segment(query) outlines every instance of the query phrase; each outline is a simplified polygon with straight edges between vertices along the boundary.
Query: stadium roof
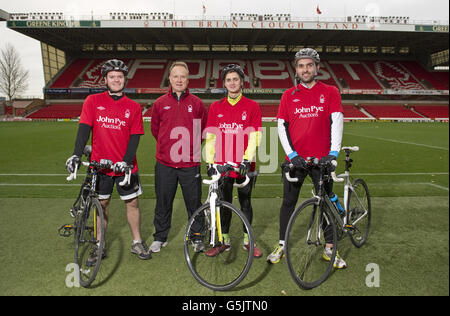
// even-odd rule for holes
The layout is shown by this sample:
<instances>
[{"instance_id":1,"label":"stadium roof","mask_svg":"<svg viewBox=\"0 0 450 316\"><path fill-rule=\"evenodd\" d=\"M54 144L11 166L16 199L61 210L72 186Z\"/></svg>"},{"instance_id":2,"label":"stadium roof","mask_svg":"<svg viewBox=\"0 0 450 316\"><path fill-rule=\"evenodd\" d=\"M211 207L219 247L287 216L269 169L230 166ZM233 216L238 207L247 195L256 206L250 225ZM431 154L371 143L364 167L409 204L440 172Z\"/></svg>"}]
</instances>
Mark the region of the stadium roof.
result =
<instances>
[{"instance_id":1,"label":"stadium roof","mask_svg":"<svg viewBox=\"0 0 450 316\"><path fill-rule=\"evenodd\" d=\"M436 21L411 21L406 17L380 17L376 19L360 16L323 20L307 18L292 18L288 15L266 15L262 16L247 14L243 16L237 14L212 20L202 17L194 19L177 19L168 13L137 14L123 13L110 13L110 17L75 19L68 19L61 13L8 13L7 27L11 29L61 50L68 55L79 56L85 54L127 54L131 52L157 55L172 52L218 53L233 52L243 55L248 54L290 54L305 46L319 48L323 57L352 58L357 55L363 55L369 58L386 54L392 58L410 56L429 65L448 65L449 31L448 21L445 25ZM430 62L430 55L445 52L443 62L438 63Z\"/></svg>"}]
</instances>

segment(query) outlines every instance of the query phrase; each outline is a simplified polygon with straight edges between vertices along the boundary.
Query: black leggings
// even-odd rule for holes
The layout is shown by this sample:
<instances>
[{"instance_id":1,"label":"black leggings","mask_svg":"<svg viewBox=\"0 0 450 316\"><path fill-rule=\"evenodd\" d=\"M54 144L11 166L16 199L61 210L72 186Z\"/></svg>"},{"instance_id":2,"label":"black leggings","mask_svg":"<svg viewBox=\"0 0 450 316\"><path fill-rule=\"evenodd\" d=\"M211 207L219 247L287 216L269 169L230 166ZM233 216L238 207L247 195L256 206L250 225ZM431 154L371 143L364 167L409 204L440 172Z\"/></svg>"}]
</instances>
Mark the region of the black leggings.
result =
<instances>
[{"instance_id":1,"label":"black leggings","mask_svg":"<svg viewBox=\"0 0 450 316\"><path fill-rule=\"evenodd\" d=\"M318 168L315 168L308 171L297 171L295 175L291 173L291 177L296 177L300 180L297 182L290 182L286 179L284 171L282 175L283 179L283 200L282 205L280 211L280 221L279 240L285 240L285 235L287 227L289 220L295 209L298 199L301 188L306 176L310 176L313 182L316 193L317 191L318 193L320 172ZM333 183L331 179L325 182L323 187L329 196L333 196L335 194L332 191L333 187ZM324 227L324 234L326 243L331 243L332 237L329 231Z\"/></svg>"},{"instance_id":2,"label":"black leggings","mask_svg":"<svg viewBox=\"0 0 450 316\"><path fill-rule=\"evenodd\" d=\"M237 189L241 210L251 225L253 216L253 212L251 202L251 195L253 187L254 178L252 176L249 183L245 187ZM223 200L227 202L232 203L233 193L233 185L236 180L236 183L242 183L245 179L234 179L236 178L225 177L220 187L223 196ZM221 216L222 230L226 235L229 231L232 214L230 210L223 208L221 210ZM243 230L246 232L245 225Z\"/></svg>"}]
</instances>

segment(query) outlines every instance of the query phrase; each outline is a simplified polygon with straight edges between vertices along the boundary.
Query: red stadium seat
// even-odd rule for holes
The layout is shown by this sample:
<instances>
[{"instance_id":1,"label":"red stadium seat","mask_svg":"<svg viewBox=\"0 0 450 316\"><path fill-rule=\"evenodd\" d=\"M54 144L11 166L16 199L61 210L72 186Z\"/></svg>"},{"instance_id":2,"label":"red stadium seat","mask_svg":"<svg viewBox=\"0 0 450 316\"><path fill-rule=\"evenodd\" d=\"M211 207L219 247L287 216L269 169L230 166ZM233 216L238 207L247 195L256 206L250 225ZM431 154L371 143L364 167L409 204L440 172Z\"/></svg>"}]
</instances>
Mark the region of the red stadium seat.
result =
<instances>
[{"instance_id":1,"label":"red stadium seat","mask_svg":"<svg viewBox=\"0 0 450 316\"><path fill-rule=\"evenodd\" d=\"M423 117L415 113L409 109L401 105L361 105L365 110L373 116L378 119L392 119L403 118L422 119Z\"/></svg>"},{"instance_id":2,"label":"red stadium seat","mask_svg":"<svg viewBox=\"0 0 450 316\"><path fill-rule=\"evenodd\" d=\"M447 105L415 105L411 107L413 107L415 111L431 119L449 119L449 106Z\"/></svg>"},{"instance_id":3,"label":"red stadium seat","mask_svg":"<svg viewBox=\"0 0 450 316\"><path fill-rule=\"evenodd\" d=\"M343 105L344 115L344 119L368 119L369 117L353 105Z\"/></svg>"},{"instance_id":4,"label":"red stadium seat","mask_svg":"<svg viewBox=\"0 0 450 316\"><path fill-rule=\"evenodd\" d=\"M345 61L343 62L331 61L327 63L332 70L338 79L343 79L348 86L343 88L356 89L383 89L383 87L376 81L374 77L369 71L364 64L356 61Z\"/></svg>"},{"instance_id":5,"label":"red stadium seat","mask_svg":"<svg viewBox=\"0 0 450 316\"><path fill-rule=\"evenodd\" d=\"M319 69L318 79L325 83L346 89L365 90L397 89L408 89L420 90L429 89L448 90L448 72L429 72L416 62L410 61L401 62L383 61L324 61ZM189 87L194 88L222 88L223 84L220 77L220 70L229 63L236 63L241 65L246 75L245 88L276 89L287 89L293 86L294 82L295 69L292 60L283 59L279 60L267 60L263 59L249 60L231 58L229 59L186 59L190 72L190 78ZM169 85L168 80L168 68L174 60L170 59L147 59L128 59L124 60L130 68L127 87L139 89L167 89ZM72 62L50 87L53 88L96 88L103 87L100 72L100 68L106 59L85 59L81 58ZM339 80L339 85L335 80Z\"/></svg>"},{"instance_id":6,"label":"red stadium seat","mask_svg":"<svg viewBox=\"0 0 450 316\"><path fill-rule=\"evenodd\" d=\"M420 64L414 61L405 61L400 63L405 66L410 72L412 74L420 81L425 81L431 84L433 89L442 90L448 90L449 88L448 76L448 72L444 74L447 76L442 76L443 72L429 72L424 69Z\"/></svg>"},{"instance_id":7,"label":"red stadium seat","mask_svg":"<svg viewBox=\"0 0 450 316\"><path fill-rule=\"evenodd\" d=\"M74 82L83 71L90 62L91 64L92 60L90 59L78 59L74 61L67 67L67 68L54 82L51 86L51 88L67 88L72 87L72 86Z\"/></svg>"},{"instance_id":8,"label":"red stadium seat","mask_svg":"<svg viewBox=\"0 0 450 316\"><path fill-rule=\"evenodd\" d=\"M378 80L383 80L389 84L391 89L408 90L421 90L425 89L423 85L416 80L406 68L399 63L390 61L378 61L374 62L370 61L366 61L365 64L368 65L373 74L377 77Z\"/></svg>"},{"instance_id":9,"label":"red stadium seat","mask_svg":"<svg viewBox=\"0 0 450 316\"><path fill-rule=\"evenodd\" d=\"M37 111L33 113L28 115L27 118L38 119L51 119L49 118L58 119L68 119L80 117L82 106L81 104L72 105L74 104L54 104L49 106L42 108Z\"/></svg>"}]
</instances>

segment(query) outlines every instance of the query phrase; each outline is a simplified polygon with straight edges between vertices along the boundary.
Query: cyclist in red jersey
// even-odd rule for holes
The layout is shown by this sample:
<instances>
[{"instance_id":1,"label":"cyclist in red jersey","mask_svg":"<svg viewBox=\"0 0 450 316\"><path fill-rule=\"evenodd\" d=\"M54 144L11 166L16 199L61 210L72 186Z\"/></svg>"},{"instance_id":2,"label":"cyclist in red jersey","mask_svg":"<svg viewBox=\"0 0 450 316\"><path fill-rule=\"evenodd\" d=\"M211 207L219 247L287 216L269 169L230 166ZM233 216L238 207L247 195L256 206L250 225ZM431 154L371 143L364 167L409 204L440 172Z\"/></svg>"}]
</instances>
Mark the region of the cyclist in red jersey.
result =
<instances>
[{"instance_id":1,"label":"cyclist in red jersey","mask_svg":"<svg viewBox=\"0 0 450 316\"><path fill-rule=\"evenodd\" d=\"M92 150L91 159L98 162L102 159L111 160L114 164L111 170L103 170L98 176L98 190L99 198L104 214L105 232L109 216L109 205L112 191L115 183L120 198L125 201L128 222L133 239L131 251L143 260L150 259L151 255L145 243L141 238L140 227L140 214L138 196L142 194L142 187L139 179L136 153L140 138L144 134L143 121L140 105L127 97L123 91L125 87L128 68L121 60L113 59L108 61L101 67L101 73L107 88L105 92L88 96L83 105L73 154L66 162L66 168L71 174L80 163L83 150L88 141L92 130ZM124 178L124 171L132 165L130 185L120 186L119 184ZM106 256L106 247L104 247L102 256ZM97 254L93 253L90 258L95 258Z\"/></svg>"},{"instance_id":2,"label":"cyclist in red jersey","mask_svg":"<svg viewBox=\"0 0 450 316\"><path fill-rule=\"evenodd\" d=\"M224 178L222 189L224 200L232 203L233 182L242 183L248 171L255 171L255 165L256 149L260 142L262 127L262 117L260 108L257 102L243 96L242 91L245 75L240 65L230 64L223 69L221 73L222 80L227 91L227 97L213 103L209 109L205 143L206 161L208 165L208 176L214 174L215 170L209 166L214 163L221 164L231 162L239 167L239 173L232 171L230 177ZM252 177L250 183L244 187L237 190L241 209L251 224L253 215L253 211L251 203L251 195L254 179ZM222 220L222 230L224 238L222 245L208 250L205 255L216 256L231 247L228 236L231 214L225 210L221 212ZM254 246L254 256L258 258L262 256L261 250ZM244 233L244 249L248 250L248 236Z\"/></svg>"},{"instance_id":3,"label":"cyclist in red jersey","mask_svg":"<svg viewBox=\"0 0 450 316\"><path fill-rule=\"evenodd\" d=\"M277 117L279 138L288 160L297 168L299 181L294 183L288 181L283 174L283 201L280 212L279 242L274 251L268 256L267 261L271 263L278 263L284 254L284 241L287 225L296 205L302 184L308 174L304 169L307 157L314 157L319 158L321 162L330 161L337 158L341 145L343 129L343 110L340 93L336 87L328 85L316 80L320 66L320 56L314 49L304 48L295 54L296 78L298 84L283 93L280 103ZM326 245L323 256L325 260L330 260L331 250L334 245L327 242L327 232L325 228ZM336 268L346 268L346 262L337 254L334 264ZM309 173L317 190L318 184L318 172L314 169ZM330 197L334 197L332 190L332 179L324 187Z\"/></svg>"}]
</instances>

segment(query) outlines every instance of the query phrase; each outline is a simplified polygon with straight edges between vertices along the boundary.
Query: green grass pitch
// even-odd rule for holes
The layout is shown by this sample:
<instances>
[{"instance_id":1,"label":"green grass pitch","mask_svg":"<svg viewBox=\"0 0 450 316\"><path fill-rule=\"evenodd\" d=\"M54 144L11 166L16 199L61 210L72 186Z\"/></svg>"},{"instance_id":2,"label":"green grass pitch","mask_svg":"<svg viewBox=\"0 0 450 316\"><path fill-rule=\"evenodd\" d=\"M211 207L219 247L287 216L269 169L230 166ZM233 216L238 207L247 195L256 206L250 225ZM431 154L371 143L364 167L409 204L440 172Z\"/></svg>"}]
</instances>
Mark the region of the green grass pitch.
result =
<instances>
[{"instance_id":1,"label":"green grass pitch","mask_svg":"<svg viewBox=\"0 0 450 316\"><path fill-rule=\"evenodd\" d=\"M68 287L66 266L73 261L73 239L58 237L57 228L63 224L73 222L68 211L77 193L85 169L81 170L76 181L67 184L64 163L72 153L77 127L77 122L1 122L0 127L0 250L0 295L172 295L281 296L342 295L449 295L449 127L447 123L395 123L377 122L365 123L353 122L345 123L343 145L359 145L360 151L354 154L353 177L363 177L368 184L372 198L373 209L371 232L367 244L359 249L352 247L347 237L339 246L341 253L348 263L348 269L335 271L323 285L310 291L301 290L291 279L284 260L275 265L266 264L265 258L272 250L278 239L278 220L282 193L281 178L279 168L272 173L263 173L259 176L253 195L254 220L253 227L257 244L264 254L262 259L255 259L248 275L234 290L224 293L211 291L198 284L187 269L183 253L183 238L187 217L180 190L177 194L168 246L148 261L141 261L130 253L131 237L126 220L124 206L115 193L111 205L111 214L107 234L108 256L102 263L101 271L91 289ZM142 234L149 245L152 241L155 198L153 183L155 142L150 132L150 123L145 123L146 134L141 139L138 152L138 160L144 193L140 200L142 219ZM371 275L370 268L374 262L379 268L379 287L368 287L366 281ZM281 146L277 140L272 150L278 166L283 157ZM311 195L311 185L309 181L304 185L299 203ZM265 123L267 136L275 127L275 123ZM335 192L342 196L342 185L335 183ZM340 154L338 171L342 171L344 154ZM267 162L259 164L270 169ZM203 191L206 198L206 185Z\"/></svg>"}]
</instances>

